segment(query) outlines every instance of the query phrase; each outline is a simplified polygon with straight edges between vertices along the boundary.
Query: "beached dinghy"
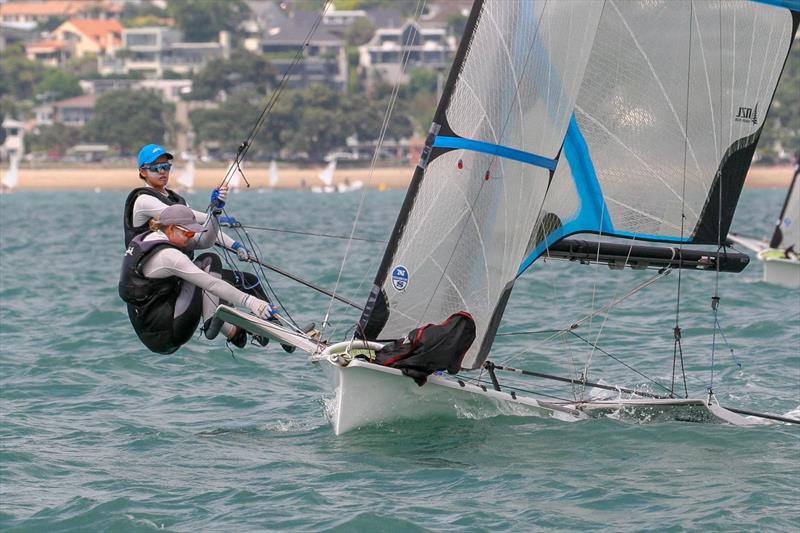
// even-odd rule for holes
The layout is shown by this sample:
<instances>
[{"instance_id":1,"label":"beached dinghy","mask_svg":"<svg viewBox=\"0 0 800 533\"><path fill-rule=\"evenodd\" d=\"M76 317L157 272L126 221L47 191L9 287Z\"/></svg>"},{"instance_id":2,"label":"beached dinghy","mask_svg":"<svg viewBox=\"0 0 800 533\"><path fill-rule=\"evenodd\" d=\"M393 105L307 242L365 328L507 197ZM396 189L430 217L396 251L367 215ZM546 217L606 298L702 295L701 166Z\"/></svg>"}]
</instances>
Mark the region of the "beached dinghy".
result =
<instances>
[{"instance_id":1,"label":"beached dinghy","mask_svg":"<svg viewBox=\"0 0 800 533\"><path fill-rule=\"evenodd\" d=\"M711 390L697 399L670 389L662 396L588 381L586 372L567 378L497 366L487 359L516 279L538 260L551 257L612 266L659 269L653 282L673 269L690 268L716 274L741 271L748 259L725 248L725 240L750 162L797 27L798 14L773 2L732 1L626 2L478 1L474 4L422 154L353 339L338 343L290 337L300 333L241 314L248 329L303 348L332 378L336 395L330 419L337 434L372 423L437 414L485 411L534 414L576 420L592 416L633 417L640 420L682 420L743 425L762 422L719 406ZM460 368L456 376L437 371L423 379L401 359L378 365L386 351L407 345L411 359L436 348L419 342L421 325L438 324L457 313L466 313L474 323L474 339L463 353L453 353ZM512 380L519 375L564 381L574 392L568 400L539 399ZM585 242L566 239L576 233L600 236ZM675 326L676 353L680 353L680 327ZM670 247L643 245L640 241L670 243ZM461 338L442 336L440 341L457 343ZM627 243L607 242L606 237L628 239ZM602 390L613 392L613 398L595 395Z\"/></svg>"},{"instance_id":2,"label":"beached dinghy","mask_svg":"<svg viewBox=\"0 0 800 533\"><path fill-rule=\"evenodd\" d=\"M800 160L797 165L772 237L769 242L730 233L729 238L733 243L738 244L756 252L763 266L763 278L765 282L772 283L795 289L800 288L800 221L800 184L797 179L800 172Z\"/></svg>"}]
</instances>

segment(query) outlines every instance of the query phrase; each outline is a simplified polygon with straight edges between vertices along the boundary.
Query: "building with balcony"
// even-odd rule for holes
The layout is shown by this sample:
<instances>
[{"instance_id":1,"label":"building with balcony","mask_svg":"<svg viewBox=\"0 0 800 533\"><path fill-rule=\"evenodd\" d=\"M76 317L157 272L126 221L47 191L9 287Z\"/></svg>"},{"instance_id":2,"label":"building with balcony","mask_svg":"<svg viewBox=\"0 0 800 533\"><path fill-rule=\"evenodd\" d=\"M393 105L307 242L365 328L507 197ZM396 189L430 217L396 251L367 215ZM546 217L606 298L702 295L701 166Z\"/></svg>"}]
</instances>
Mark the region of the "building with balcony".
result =
<instances>
[{"instance_id":1,"label":"building with balcony","mask_svg":"<svg viewBox=\"0 0 800 533\"><path fill-rule=\"evenodd\" d=\"M52 33L54 40L68 44L74 57L83 57L90 54L97 56L111 54L121 46L124 27L116 20L86 19L71 19L58 26Z\"/></svg>"},{"instance_id":2,"label":"building with balcony","mask_svg":"<svg viewBox=\"0 0 800 533\"><path fill-rule=\"evenodd\" d=\"M122 46L114 58L102 59L98 64L99 73L106 75L139 73L148 78L162 78L165 72L172 72L180 74L188 74L198 71L210 60L228 56L230 51L230 38L227 32L221 32L219 42L182 42L183 35L177 30L165 27L143 27L126 29L122 32Z\"/></svg>"},{"instance_id":3,"label":"building with balcony","mask_svg":"<svg viewBox=\"0 0 800 533\"><path fill-rule=\"evenodd\" d=\"M11 1L0 4L0 22L13 23L39 23L55 17L64 18L88 16L105 19L117 17L121 14L124 6L120 3L109 0L30 0L28 1Z\"/></svg>"},{"instance_id":4,"label":"building with balcony","mask_svg":"<svg viewBox=\"0 0 800 533\"><path fill-rule=\"evenodd\" d=\"M176 103L181 100L181 95L191 92L192 83L192 79L145 79L141 80L131 79L121 79L106 78L94 80L81 80L80 85L85 94L92 94L98 97L109 92L123 90L147 90L158 94L161 100L167 102Z\"/></svg>"},{"instance_id":5,"label":"building with balcony","mask_svg":"<svg viewBox=\"0 0 800 533\"><path fill-rule=\"evenodd\" d=\"M246 48L254 52L261 52L274 67L279 79L292 65L299 50L303 52L303 60L295 64L287 81L287 86L291 88L303 88L313 84L320 84L328 86L337 91L347 90L348 71L345 41L322 26L318 27L307 46L305 41L318 15L312 12L297 12L290 17L279 12L272 18L260 18L261 33L248 39L245 44Z\"/></svg>"},{"instance_id":6,"label":"building with balcony","mask_svg":"<svg viewBox=\"0 0 800 533\"><path fill-rule=\"evenodd\" d=\"M412 21L408 21L399 28L379 28L369 42L359 48L359 65L367 75L368 84L374 83L379 77L392 83L400 77L400 83L407 82L409 73L416 68L432 69L442 72L448 70L457 49L456 37L449 36L445 28L424 28ZM404 70L402 66L402 58L407 52L408 61Z\"/></svg>"},{"instance_id":7,"label":"building with balcony","mask_svg":"<svg viewBox=\"0 0 800 533\"><path fill-rule=\"evenodd\" d=\"M25 47L26 57L31 60L39 62L47 66L57 68L62 66L73 56L72 48L69 44L62 41L54 40L48 40L50 41L32 42Z\"/></svg>"},{"instance_id":8,"label":"building with balcony","mask_svg":"<svg viewBox=\"0 0 800 533\"><path fill-rule=\"evenodd\" d=\"M52 121L62 123L69 126L84 126L93 117L96 100L96 95L83 95L56 102L53 105Z\"/></svg>"}]
</instances>

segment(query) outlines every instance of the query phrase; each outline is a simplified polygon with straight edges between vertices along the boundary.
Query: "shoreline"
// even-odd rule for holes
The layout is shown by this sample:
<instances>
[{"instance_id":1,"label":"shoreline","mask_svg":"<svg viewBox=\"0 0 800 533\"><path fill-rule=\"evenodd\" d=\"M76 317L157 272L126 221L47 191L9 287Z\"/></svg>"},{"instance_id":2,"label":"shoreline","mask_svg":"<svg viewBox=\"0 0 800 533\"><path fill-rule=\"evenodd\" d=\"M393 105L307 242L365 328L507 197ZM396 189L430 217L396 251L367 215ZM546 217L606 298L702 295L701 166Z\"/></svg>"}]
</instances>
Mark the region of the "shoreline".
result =
<instances>
[{"instance_id":1,"label":"shoreline","mask_svg":"<svg viewBox=\"0 0 800 533\"><path fill-rule=\"evenodd\" d=\"M129 190L143 183L138 179L135 169L128 167L106 167L99 164L78 168L20 168L17 190ZM337 168L333 182L338 185L348 179L351 183L362 181L365 188L382 190L406 188L411 181L415 166L376 168L371 172L366 168ZM795 168L791 165L761 166L755 165L750 168L745 183L745 188L784 188L789 186ZM323 168L279 168L279 179L276 190L301 190L303 180L308 187L321 185L317 175ZM195 189L204 190L216 187L224 175L226 166L202 168L196 169ZM252 189L268 188L269 170L267 164L245 168L245 174ZM177 188L177 179L182 170L182 165L175 165L170 177L170 188ZM7 172L7 168L1 168L0 179Z\"/></svg>"}]
</instances>

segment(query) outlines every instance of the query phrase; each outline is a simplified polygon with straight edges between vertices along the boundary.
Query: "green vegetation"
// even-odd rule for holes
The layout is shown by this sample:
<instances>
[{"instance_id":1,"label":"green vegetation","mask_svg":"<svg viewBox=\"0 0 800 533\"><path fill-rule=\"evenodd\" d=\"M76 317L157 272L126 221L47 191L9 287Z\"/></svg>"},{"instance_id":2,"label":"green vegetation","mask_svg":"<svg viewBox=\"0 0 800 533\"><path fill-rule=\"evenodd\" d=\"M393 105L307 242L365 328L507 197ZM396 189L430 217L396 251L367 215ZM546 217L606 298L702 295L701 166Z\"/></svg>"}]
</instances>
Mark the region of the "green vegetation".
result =
<instances>
[{"instance_id":1,"label":"green vegetation","mask_svg":"<svg viewBox=\"0 0 800 533\"><path fill-rule=\"evenodd\" d=\"M174 112L171 106L162 102L156 94L145 91L113 91L100 96L96 102L94 116L84 129L85 140L89 141L114 145L124 154L133 154L142 146L149 143L164 143L169 126L174 123Z\"/></svg>"},{"instance_id":2,"label":"green vegetation","mask_svg":"<svg viewBox=\"0 0 800 533\"><path fill-rule=\"evenodd\" d=\"M69 72L52 69L46 71L41 81L36 84L35 89L35 94L40 95L47 95L48 99L54 101L68 98L84 94L79 83L79 78Z\"/></svg>"},{"instance_id":3,"label":"green vegetation","mask_svg":"<svg viewBox=\"0 0 800 533\"><path fill-rule=\"evenodd\" d=\"M167 7L168 15L174 18L176 26L183 31L186 42L197 42L218 41L220 31L229 31L233 35L240 22L248 17L249 9L243 0L169 0Z\"/></svg>"},{"instance_id":4,"label":"green vegetation","mask_svg":"<svg viewBox=\"0 0 800 533\"><path fill-rule=\"evenodd\" d=\"M82 131L66 125L56 123L52 125L39 127L37 132L30 135L26 136L26 145L29 150L35 152L40 152L62 154L69 148L81 142L82 138Z\"/></svg>"},{"instance_id":5,"label":"green vegetation","mask_svg":"<svg viewBox=\"0 0 800 533\"><path fill-rule=\"evenodd\" d=\"M0 94L11 96L16 99L33 99L35 95L34 87L43 79L46 68L37 62L28 59L25 55L24 46L20 43L15 43L0 53Z\"/></svg>"},{"instance_id":6,"label":"green vegetation","mask_svg":"<svg viewBox=\"0 0 800 533\"><path fill-rule=\"evenodd\" d=\"M389 101L385 99L365 101L363 96L341 94L318 84L306 89L284 91L269 114L249 152L251 157L262 158L275 155L285 149L287 155L306 153L311 161L321 161L328 152L343 148L348 136L356 134L362 139L375 139L381 130L382 120ZM248 135L255 124L263 108L264 100L253 93L237 93L229 98L216 109L196 110L190 113L190 119L198 141L218 146L222 153L233 153ZM402 138L413 134L412 123L408 116L405 105L401 102L396 105L394 119L390 123L386 133L387 138Z\"/></svg>"},{"instance_id":7,"label":"green vegetation","mask_svg":"<svg viewBox=\"0 0 800 533\"><path fill-rule=\"evenodd\" d=\"M244 50L234 50L229 60L217 59L211 61L193 77L193 89L189 99L196 100L214 100L221 91L228 93L239 91L250 91L264 95L275 83L275 75L274 68L264 56Z\"/></svg>"}]
</instances>

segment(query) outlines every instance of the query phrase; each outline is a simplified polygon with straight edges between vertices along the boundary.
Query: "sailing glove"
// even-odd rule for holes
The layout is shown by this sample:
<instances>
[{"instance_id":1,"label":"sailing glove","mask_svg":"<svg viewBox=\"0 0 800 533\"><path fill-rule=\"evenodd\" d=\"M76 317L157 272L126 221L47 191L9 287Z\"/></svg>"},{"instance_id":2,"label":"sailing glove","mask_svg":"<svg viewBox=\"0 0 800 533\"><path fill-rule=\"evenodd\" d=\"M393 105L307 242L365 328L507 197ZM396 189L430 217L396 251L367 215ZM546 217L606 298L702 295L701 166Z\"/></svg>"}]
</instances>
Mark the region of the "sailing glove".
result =
<instances>
[{"instance_id":1,"label":"sailing glove","mask_svg":"<svg viewBox=\"0 0 800 533\"><path fill-rule=\"evenodd\" d=\"M216 209L222 209L224 208L227 195L227 186L222 186L224 187L217 188L212 191L210 199L210 204Z\"/></svg>"},{"instance_id":2,"label":"sailing glove","mask_svg":"<svg viewBox=\"0 0 800 533\"><path fill-rule=\"evenodd\" d=\"M241 225L233 216L229 216L225 215L226 216L219 216L218 219L220 225L232 227L240 227Z\"/></svg>"},{"instance_id":3,"label":"sailing glove","mask_svg":"<svg viewBox=\"0 0 800 533\"><path fill-rule=\"evenodd\" d=\"M239 241L235 241L231 247L231 249L235 251L240 261L247 261L251 259L250 255L246 248Z\"/></svg>"},{"instance_id":4,"label":"sailing glove","mask_svg":"<svg viewBox=\"0 0 800 533\"><path fill-rule=\"evenodd\" d=\"M262 319L267 320L272 319L278 309L268 302L252 297L250 297L247 303L248 308L257 316Z\"/></svg>"}]
</instances>

